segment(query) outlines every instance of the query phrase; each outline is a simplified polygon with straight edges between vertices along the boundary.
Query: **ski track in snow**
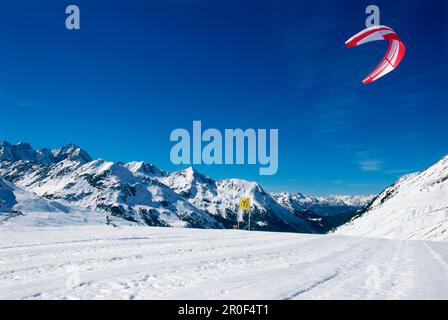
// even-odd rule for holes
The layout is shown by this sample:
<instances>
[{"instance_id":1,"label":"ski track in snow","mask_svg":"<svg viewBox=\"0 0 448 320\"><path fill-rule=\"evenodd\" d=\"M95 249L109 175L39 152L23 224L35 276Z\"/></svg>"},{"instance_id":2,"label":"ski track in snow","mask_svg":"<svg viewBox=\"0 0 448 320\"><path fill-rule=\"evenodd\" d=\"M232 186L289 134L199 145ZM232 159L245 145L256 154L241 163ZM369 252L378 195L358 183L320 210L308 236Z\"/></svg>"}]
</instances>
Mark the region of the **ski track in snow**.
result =
<instances>
[{"instance_id":1,"label":"ski track in snow","mask_svg":"<svg viewBox=\"0 0 448 320\"><path fill-rule=\"evenodd\" d=\"M230 230L202 230L171 228L127 227L114 228L106 226L85 226L0 228L0 299L288 299L448 299L448 243L323 235L253 232Z\"/></svg>"}]
</instances>

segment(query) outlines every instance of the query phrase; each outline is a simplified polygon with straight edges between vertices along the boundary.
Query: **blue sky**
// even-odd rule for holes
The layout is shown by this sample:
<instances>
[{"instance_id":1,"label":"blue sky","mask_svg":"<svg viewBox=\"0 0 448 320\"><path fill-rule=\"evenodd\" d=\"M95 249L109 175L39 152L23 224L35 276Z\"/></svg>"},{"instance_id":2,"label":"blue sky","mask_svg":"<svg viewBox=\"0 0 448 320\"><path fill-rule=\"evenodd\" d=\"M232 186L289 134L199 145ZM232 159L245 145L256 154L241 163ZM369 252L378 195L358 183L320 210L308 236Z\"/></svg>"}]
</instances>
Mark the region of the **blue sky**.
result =
<instances>
[{"instance_id":1,"label":"blue sky","mask_svg":"<svg viewBox=\"0 0 448 320\"><path fill-rule=\"evenodd\" d=\"M448 153L447 106L447 6L446 1L250 1L209 1L203 0L129 1L16 1L0 3L0 140L29 142L35 147L52 147L73 142L83 147L93 156L115 161L145 160L167 170L182 169L171 164L169 135L174 128L191 128L193 120L201 120L204 128L279 128L279 170L277 175L259 177L258 166L198 166L199 170L215 178L236 177L259 181L270 190L300 191L311 194L366 194L379 192L401 175L423 169ZM388 45L384 41L350 49L344 48L344 41L364 28L365 7L375 3L381 10L381 23L394 28L407 46L407 54L397 70L369 86L362 85L361 80L379 63ZM65 6L76 3L81 9L81 31L65 30Z\"/></svg>"}]
</instances>

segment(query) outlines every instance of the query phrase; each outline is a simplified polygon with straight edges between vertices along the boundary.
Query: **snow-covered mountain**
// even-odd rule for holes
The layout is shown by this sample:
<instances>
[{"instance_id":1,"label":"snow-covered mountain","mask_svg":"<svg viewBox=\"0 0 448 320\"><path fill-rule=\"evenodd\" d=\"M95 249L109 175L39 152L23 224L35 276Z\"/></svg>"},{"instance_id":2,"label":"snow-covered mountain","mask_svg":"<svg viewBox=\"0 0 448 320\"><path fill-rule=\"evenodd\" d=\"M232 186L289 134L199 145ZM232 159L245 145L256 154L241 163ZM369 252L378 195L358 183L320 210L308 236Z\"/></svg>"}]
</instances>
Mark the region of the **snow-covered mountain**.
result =
<instances>
[{"instance_id":1,"label":"snow-covered mountain","mask_svg":"<svg viewBox=\"0 0 448 320\"><path fill-rule=\"evenodd\" d=\"M272 196L282 205L294 211L297 210L304 211L308 210L324 217L338 215L342 213L351 212L361 209L375 197L373 196L359 196L341 195L319 196L306 196L300 193L293 194L288 192L283 192L279 193L272 193Z\"/></svg>"},{"instance_id":2,"label":"snow-covered mountain","mask_svg":"<svg viewBox=\"0 0 448 320\"><path fill-rule=\"evenodd\" d=\"M70 145L60 148L43 152L34 150L27 144L21 143L14 146L3 142L0 146L0 176L25 190L32 192L41 197L57 201L65 205L84 208L94 211L102 211L118 217L151 225L168 226L183 226L207 228L221 228L220 224L209 215L193 206L181 196L157 180L135 174L125 164L108 162L104 160L92 160L85 151L74 145ZM41 158L42 153L47 156Z\"/></svg>"},{"instance_id":3,"label":"snow-covered mountain","mask_svg":"<svg viewBox=\"0 0 448 320\"><path fill-rule=\"evenodd\" d=\"M361 209L372 200L373 196L360 196L338 195L332 195L327 197L319 196L306 196L300 193L293 194L288 192L283 192L279 193L271 193L277 202L292 212L310 222L310 224L314 226L314 229L321 230L322 232L326 232L348 221Z\"/></svg>"},{"instance_id":4,"label":"snow-covered mountain","mask_svg":"<svg viewBox=\"0 0 448 320\"><path fill-rule=\"evenodd\" d=\"M251 229L264 230L311 232L309 224L289 210L282 206L268 193L257 183L239 179L231 179L216 181L206 177L190 167L184 170L176 172L160 178L160 181L188 200L195 206L211 214L224 224L229 227L236 224L238 213L239 215L239 199L242 197L247 197L251 199ZM243 220L247 221L247 217Z\"/></svg>"},{"instance_id":5,"label":"snow-covered mountain","mask_svg":"<svg viewBox=\"0 0 448 320\"><path fill-rule=\"evenodd\" d=\"M373 199L371 203L358 213L353 220L337 229L337 234L392 238L397 239L442 240L448 240L448 155L424 171L404 176Z\"/></svg>"},{"instance_id":6,"label":"snow-covered mountain","mask_svg":"<svg viewBox=\"0 0 448 320\"><path fill-rule=\"evenodd\" d=\"M239 208L239 199L244 196L252 199L251 222L252 229L261 230L323 233L344 222L365 204L365 198L335 197L307 197L299 194L293 195L285 193L277 194L267 193L259 183L236 179L216 181L201 174L192 168L170 173L144 162L115 163L100 159L94 160L81 148L72 144L55 149L41 149L35 150L27 143L11 144L7 142L0 142L0 177L14 184L18 189L30 192L43 199L59 203L64 206L104 213L139 223L158 226L178 226L208 228L233 228L238 224ZM245 228L249 216L245 215L240 227Z\"/></svg>"},{"instance_id":7,"label":"snow-covered mountain","mask_svg":"<svg viewBox=\"0 0 448 320\"><path fill-rule=\"evenodd\" d=\"M0 142L0 162L31 161L46 165L53 163L56 163L65 159L69 159L73 161L77 161L81 163L86 163L92 161L92 158L84 150L73 144L71 144L52 150L44 148L36 150L33 149L30 144L24 142L20 142L14 145L7 142Z\"/></svg>"}]
</instances>

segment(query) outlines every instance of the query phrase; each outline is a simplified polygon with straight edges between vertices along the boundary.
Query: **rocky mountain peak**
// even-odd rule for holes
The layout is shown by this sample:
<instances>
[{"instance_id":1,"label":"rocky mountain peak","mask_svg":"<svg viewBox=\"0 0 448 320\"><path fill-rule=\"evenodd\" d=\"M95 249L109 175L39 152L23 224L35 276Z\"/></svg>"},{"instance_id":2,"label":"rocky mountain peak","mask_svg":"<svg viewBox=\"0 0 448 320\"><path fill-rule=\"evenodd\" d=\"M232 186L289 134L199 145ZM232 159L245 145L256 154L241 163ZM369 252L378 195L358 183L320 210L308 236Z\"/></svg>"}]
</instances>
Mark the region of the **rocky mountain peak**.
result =
<instances>
[{"instance_id":1,"label":"rocky mountain peak","mask_svg":"<svg viewBox=\"0 0 448 320\"><path fill-rule=\"evenodd\" d=\"M92 159L87 152L76 145L70 144L52 150L45 148L34 150L30 144L25 142L20 142L16 144L12 144L3 140L0 144L0 161L16 162L17 161L34 161L46 165L59 162L67 159L80 162L82 164L92 161Z\"/></svg>"},{"instance_id":2,"label":"rocky mountain peak","mask_svg":"<svg viewBox=\"0 0 448 320\"><path fill-rule=\"evenodd\" d=\"M14 145L4 141L0 143L0 161L8 161L31 160L35 160L37 154L33 149L30 144L24 142L20 142Z\"/></svg>"},{"instance_id":3,"label":"rocky mountain peak","mask_svg":"<svg viewBox=\"0 0 448 320\"><path fill-rule=\"evenodd\" d=\"M74 144L69 144L52 150L51 152L53 155L55 162L58 162L66 159L76 161L78 161L82 163L86 163L91 161L93 160L87 152L78 146Z\"/></svg>"}]
</instances>

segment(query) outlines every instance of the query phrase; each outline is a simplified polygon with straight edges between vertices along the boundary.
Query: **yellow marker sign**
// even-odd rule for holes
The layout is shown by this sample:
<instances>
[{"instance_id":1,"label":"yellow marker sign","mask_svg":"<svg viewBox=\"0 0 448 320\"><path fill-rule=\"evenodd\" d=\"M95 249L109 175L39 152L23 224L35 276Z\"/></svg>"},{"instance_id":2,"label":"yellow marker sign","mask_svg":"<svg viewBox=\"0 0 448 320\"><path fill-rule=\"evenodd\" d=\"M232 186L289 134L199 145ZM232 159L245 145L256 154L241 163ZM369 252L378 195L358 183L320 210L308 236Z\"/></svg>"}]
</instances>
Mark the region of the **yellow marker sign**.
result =
<instances>
[{"instance_id":1,"label":"yellow marker sign","mask_svg":"<svg viewBox=\"0 0 448 320\"><path fill-rule=\"evenodd\" d=\"M248 211L250 210L251 202L250 198L247 198L243 197L241 198L240 199L240 209L244 211Z\"/></svg>"}]
</instances>

